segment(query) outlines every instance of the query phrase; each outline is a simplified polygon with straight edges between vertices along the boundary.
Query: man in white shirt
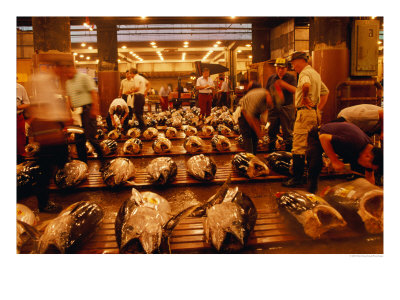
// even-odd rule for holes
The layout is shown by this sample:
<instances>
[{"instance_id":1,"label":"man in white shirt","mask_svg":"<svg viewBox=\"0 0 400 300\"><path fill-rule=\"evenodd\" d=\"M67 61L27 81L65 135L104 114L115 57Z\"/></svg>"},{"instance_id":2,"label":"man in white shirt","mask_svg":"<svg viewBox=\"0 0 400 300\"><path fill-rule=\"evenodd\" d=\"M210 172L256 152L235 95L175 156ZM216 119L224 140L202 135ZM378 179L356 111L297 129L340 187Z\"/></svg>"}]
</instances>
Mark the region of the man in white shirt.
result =
<instances>
[{"instance_id":1,"label":"man in white shirt","mask_svg":"<svg viewBox=\"0 0 400 300\"><path fill-rule=\"evenodd\" d=\"M228 83L225 79L224 75L220 73L219 78L219 87L220 89L218 90L219 96L219 101L218 106L220 107L225 106L229 107L230 105L230 103L228 103L229 95L229 88Z\"/></svg>"},{"instance_id":2,"label":"man in white shirt","mask_svg":"<svg viewBox=\"0 0 400 300\"><path fill-rule=\"evenodd\" d=\"M142 76L138 74L138 70L133 68L129 71L133 74L133 87L134 99L134 103L133 114L134 112L139 123L139 127L142 131L144 128L143 113L143 109L145 102L145 97L150 87L149 81Z\"/></svg>"},{"instance_id":3,"label":"man in white shirt","mask_svg":"<svg viewBox=\"0 0 400 300\"><path fill-rule=\"evenodd\" d=\"M119 98L121 98L127 101L128 95L132 94L133 84L132 76L129 70L127 70L126 73L126 78L121 81L121 84L119 94Z\"/></svg>"},{"instance_id":4,"label":"man in white shirt","mask_svg":"<svg viewBox=\"0 0 400 300\"><path fill-rule=\"evenodd\" d=\"M196 90L199 90L198 101L201 113L204 116L209 116L211 112L212 101L213 97L213 92L215 89L214 83L210 77L209 76L209 69L204 67L203 72L203 76L202 76L197 79L196 86Z\"/></svg>"},{"instance_id":5,"label":"man in white shirt","mask_svg":"<svg viewBox=\"0 0 400 300\"><path fill-rule=\"evenodd\" d=\"M117 98L113 100L113 101L110 105L106 120L108 127L109 130L114 130L117 126L114 115L117 115L123 128L125 131L129 129L129 125L128 123L129 119L127 118L129 114L129 109L127 103L121 98Z\"/></svg>"},{"instance_id":6,"label":"man in white shirt","mask_svg":"<svg viewBox=\"0 0 400 300\"><path fill-rule=\"evenodd\" d=\"M168 110L168 97L171 91L170 88L165 86L165 83L160 89L159 94L160 98L160 102L162 111L164 111Z\"/></svg>"}]
</instances>

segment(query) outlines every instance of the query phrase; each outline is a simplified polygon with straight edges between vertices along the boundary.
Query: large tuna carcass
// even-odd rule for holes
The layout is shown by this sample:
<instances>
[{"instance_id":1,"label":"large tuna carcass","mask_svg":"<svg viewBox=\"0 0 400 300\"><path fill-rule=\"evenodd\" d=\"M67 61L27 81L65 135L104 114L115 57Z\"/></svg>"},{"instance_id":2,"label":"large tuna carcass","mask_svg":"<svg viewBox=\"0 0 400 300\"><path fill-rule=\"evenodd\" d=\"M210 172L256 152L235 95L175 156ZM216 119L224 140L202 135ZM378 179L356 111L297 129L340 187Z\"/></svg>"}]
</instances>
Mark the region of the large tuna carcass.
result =
<instances>
[{"instance_id":1,"label":"large tuna carcass","mask_svg":"<svg viewBox=\"0 0 400 300\"><path fill-rule=\"evenodd\" d=\"M17 216L17 253L25 254L38 253L38 248L40 235L38 231L34 227L37 223L39 218L33 213L33 211L26 206L18 203L16 206L17 213L16 218Z\"/></svg>"},{"instance_id":2,"label":"large tuna carcass","mask_svg":"<svg viewBox=\"0 0 400 300\"><path fill-rule=\"evenodd\" d=\"M167 127L165 133L166 138L170 139L172 138L176 138L177 136L177 129L173 127Z\"/></svg>"},{"instance_id":3,"label":"large tuna carcass","mask_svg":"<svg viewBox=\"0 0 400 300\"><path fill-rule=\"evenodd\" d=\"M140 139L136 138L130 138L124 143L123 148L123 152L126 154L137 154L141 152L142 148L142 143Z\"/></svg>"},{"instance_id":4,"label":"large tuna carcass","mask_svg":"<svg viewBox=\"0 0 400 300\"><path fill-rule=\"evenodd\" d=\"M135 176L135 168L132 162L127 158L116 158L104 164L101 170L103 179L106 184L107 185L112 187L120 185L125 183L131 179Z\"/></svg>"},{"instance_id":5,"label":"large tuna carcass","mask_svg":"<svg viewBox=\"0 0 400 300\"><path fill-rule=\"evenodd\" d=\"M159 137L153 142L152 147L153 151L158 154L162 153L166 153L171 151L172 145L171 141L167 138L163 137Z\"/></svg>"},{"instance_id":6,"label":"large tuna carcass","mask_svg":"<svg viewBox=\"0 0 400 300\"><path fill-rule=\"evenodd\" d=\"M269 154L266 159L268 166L275 172L284 175L289 176L291 175L292 163L292 156L291 152L279 151L277 151Z\"/></svg>"},{"instance_id":7,"label":"large tuna carcass","mask_svg":"<svg viewBox=\"0 0 400 300\"><path fill-rule=\"evenodd\" d=\"M196 155L191 157L187 162L187 170L190 175L199 180L206 181L210 181L214 179L217 169L217 167L213 159L209 157L202 154L198 155Z\"/></svg>"},{"instance_id":8,"label":"large tuna carcass","mask_svg":"<svg viewBox=\"0 0 400 300\"><path fill-rule=\"evenodd\" d=\"M200 137L196 136L190 136L186 138L183 145L186 151L189 153L201 152L204 148L204 143L202 139Z\"/></svg>"},{"instance_id":9,"label":"large tuna carcass","mask_svg":"<svg viewBox=\"0 0 400 300\"><path fill-rule=\"evenodd\" d=\"M156 138L158 134L158 130L157 129L153 127L150 127L146 129L143 133L143 139L148 140L150 140Z\"/></svg>"},{"instance_id":10,"label":"large tuna carcass","mask_svg":"<svg viewBox=\"0 0 400 300\"><path fill-rule=\"evenodd\" d=\"M165 184L174 181L176 177L177 173L177 164L169 157L159 157L152 160L146 169L149 176L149 181L154 184L164 185Z\"/></svg>"},{"instance_id":11,"label":"large tuna carcass","mask_svg":"<svg viewBox=\"0 0 400 300\"><path fill-rule=\"evenodd\" d=\"M55 182L58 187L62 189L67 188L71 188L76 186L87 179L89 174L88 167L86 163L79 160L73 160L66 163L63 168L58 170L55 176Z\"/></svg>"},{"instance_id":12,"label":"large tuna carcass","mask_svg":"<svg viewBox=\"0 0 400 300\"><path fill-rule=\"evenodd\" d=\"M117 151L118 145L116 141L115 140L107 139L100 142L100 146L102 150L102 152L104 156L115 154Z\"/></svg>"},{"instance_id":13,"label":"large tuna carcass","mask_svg":"<svg viewBox=\"0 0 400 300\"><path fill-rule=\"evenodd\" d=\"M130 138L139 138L141 133L140 129L138 128L130 128L127 133L127 136Z\"/></svg>"},{"instance_id":14,"label":"large tuna carcass","mask_svg":"<svg viewBox=\"0 0 400 300\"><path fill-rule=\"evenodd\" d=\"M235 155L232 161L232 165L237 169L240 175L250 178L254 178L262 176L266 176L269 174L269 170L266 164L253 154L249 153L242 152Z\"/></svg>"},{"instance_id":15,"label":"large tuna carcass","mask_svg":"<svg viewBox=\"0 0 400 300\"><path fill-rule=\"evenodd\" d=\"M230 149L231 145L231 144L228 138L222 135L216 135L211 139L211 143L214 150L215 149L219 151L227 151Z\"/></svg>"}]
</instances>

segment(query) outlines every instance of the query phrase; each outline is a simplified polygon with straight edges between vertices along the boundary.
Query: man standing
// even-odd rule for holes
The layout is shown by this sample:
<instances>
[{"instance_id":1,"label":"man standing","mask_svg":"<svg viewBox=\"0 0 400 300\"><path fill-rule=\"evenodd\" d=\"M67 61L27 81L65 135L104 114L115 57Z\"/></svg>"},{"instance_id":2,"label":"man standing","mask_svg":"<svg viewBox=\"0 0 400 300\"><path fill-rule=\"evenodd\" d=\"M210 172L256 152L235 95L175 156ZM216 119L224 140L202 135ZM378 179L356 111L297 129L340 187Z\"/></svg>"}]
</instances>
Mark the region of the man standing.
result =
<instances>
[{"instance_id":1,"label":"man standing","mask_svg":"<svg viewBox=\"0 0 400 300\"><path fill-rule=\"evenodd\" d=\"M225 106L229 108L230 107L230 103L228 103L229 99L229 88L228 83L225 79L223 74L220 74L219 77L219 91L218 89L219 97L219 101L218 106L220 107Z\"/></svg>"},{"instance_id":2,"label":"man standing","mask_svg":"<svg viewBox=\"0 0 400 300\"><path fill-rule=\"evenodd\" d=\"M26 142L25 127L24 110L29 107L30 103L27 93L25 89L22 85L17 83L16 98L17 104L17 164L21 163L25 154L25 146Z\"/></svg>"},{"instance_id":3,"label":"man standing","mask_svg":"<svg viewBox=\"0 0 400 300\"><path fill-rule=\"evenodd\" d=\"M159 94L160 98L160 102L162 111L164 111L168 110L169 103L168 101L168 97L171 91L170 88L165 86L165 84L163 84L160 89Z\"/></svg>"},{"instance_id":4,"label":"man standing","mask_svg":"<svg viewBox=\"0 0 400 300\"><path fill-rule=\"evenodd\" d=\"M338 157L342 158L345 163L350 163L352 170L365 173L365 178L373 184L375 184L374 170L379 170L382 175L383 169L383 153L382 148L374 147L370 139L362 130L352 123L346 122L332 122L321 126L319 130L315 127L309 132L308 139L307 159L309 163L308 172L308 178L309 182L308 191L312 193L316 192L318 187L317 183L322 167L322 153L325 152L329 158L335 171L340 171L344 168L344 164Z\"/></svg>"},{"instance_id":5,"label":"man standing","mask_svg":"<svg viewBox=\"0 0 400 300\"><path fill-rule=\"evenodd\" d=\"M260 117L268 108L273 106L272 99L268 91L262 88L258 88L250 91L240 100L239 105L241 108L241 114L238 119L239 124L240 132L243 138L243 147L245 151L251 153L256 154L258 140L262 137Z\"/></svg>"},{"instance_id":6,"label":"man standing","mask_svg":"<svg viewBox=\"0 0 400 300\"><path fill-rule=\"evenodd\" d=\"M308 58L305 52L297 52L292 55L291 63L294 69L299 75L298 83L295 94L295 104L297 112L296 120L294 125L292 153L293 153L293 177L282 183L283 186L288 187L298 187L302 186L302 178L304 171L308 132L314 127L318 127L320 120L319 111L321 111L325 105L327 100L329 91L325 84L321 81L321 77L308 63Z\"/></svg>"},{"instance_id":7,"label":"man standing","mask_svg":"<svg viewBox=\"0 0 400 300\"><path fill-rule=\"evenodd\" d=\"M204 75L197 79L196 86L196 90L199 90L198 101L201 113L204 116L209 116L211 112L212 101L213 97L213 91L215 88L214 84L212 80L209 76L209 70L208 68L204 68L202 74Z\"/></svg>"},{"instance_id":8,"label":"man standing","mask_svg":"<svg viewBox=\"0 0 400 300\"><path fill-rule=\"evenodd\" d=\"M275 63L276 70L276 74L270 76L265 87L270 93L274 101L274 108L269 110L268 115L268 120L270 124L268 129L269 143L269 152L275 152L275 145L280 126L282 127L283 137L285 144L285 151L291 152L292 148L293 127L295 115L293 95L296 91L297 82L295 76L287 72L288 64L287 60L284 58L278 58Z\"/></svg>"},{"instance_id":9,"label":"man standing","mask_svg":"<svg viewBox=\"0 0 400 300\"><path fill-rule=\"evenodd\" d=\"M120 121L122 127L125 132L129 129L129 119L127 118L129 114L129 109L127 103L121 98L117 98L113 100L113 101L110 105L106 120L109 132L110 131L117 128L117 123L116 123L114 115L117 115Z\"/></svg>"},{"instance_id":10,"label":"man standing","mask_svg":"<svg viewBox=\"0 0 400 300\"><path fill-rule=\"evenodd\" d=\"M136 69L131 68L130 71L133 75L133 88L132 90L134 94L134 106L133 111L139 123L139 127L142 131L144 128L143 114L143 110L145 103L145 97L150 87L148 80L143 77L144 76L139 75L137 69Z\"/></svg>"},{"instance_id":11,"label":"man standing","mask_svg":"<svg viewBox=\"0 0 400 300\"><path fill-rule=\"evenodd\" d=\"M133 87L133 84L132 75L128 69L126 72L126 78L121 81L120 89L119 94L119 98L120 98L124 99L127 103L128 96L133 93L131 91Z\"/></svg>"},{"instance_id":12,"label":"man standing","mask_svg":"<svg viewBox=\"0 0 400 300\"><path fill-rule=\"evenodd\" d=\"M62 66L61 72L63 73L68 80L66 82L66 90L71 107L74 108L82 107L82 113L81 118L84 131L83 137L76 142L76 146L79 160L87 163L86 140L87 140L92 144L96 151L100 160L103 161L103 156L99 141L95 137L97 130L97 125L96 116L99 115L99 106L97 90L93 79L86 74L80 73L78 72L73 64Z\"/></svg>"}]
</instances>

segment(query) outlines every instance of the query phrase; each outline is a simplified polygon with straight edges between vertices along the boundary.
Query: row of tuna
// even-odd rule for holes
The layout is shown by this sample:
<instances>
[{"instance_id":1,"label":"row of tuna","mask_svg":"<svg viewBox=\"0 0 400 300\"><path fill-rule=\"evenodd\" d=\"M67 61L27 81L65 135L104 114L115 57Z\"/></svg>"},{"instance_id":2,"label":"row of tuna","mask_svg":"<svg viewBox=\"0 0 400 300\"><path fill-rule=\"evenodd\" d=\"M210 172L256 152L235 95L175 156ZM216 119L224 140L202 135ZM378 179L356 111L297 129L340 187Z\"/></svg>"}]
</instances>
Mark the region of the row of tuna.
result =
<instances>
[{"instance_id":1,"label":"row of tuna","mask_svg":"<svg viewBox=\"0 0 400 300\"><path fill-rule=\"evenodd\" d=\"M115 235L120 253L171 253L170 238L174 229L183 218L190 216L204 217L203 222L205 240L213 246L218 251L229 252L241 250L246 244L250 235L254 228L257 217L257 211L251 199L236 188L229 189L230 177L226 183L212 196L205 202L192 205L173 215L170 204L165 198L152 192L140 192L133 188L131 197L123 202L117 214L115 221ZM104 211L98 204L88 201L82 201L72 205L65 209L54 219L47 223L42 234L36 227L37 219L32 212L25 205L17 204L17 253L75 253L92 237L100 226L104 216Z\"/></svg>"}]
</instances>

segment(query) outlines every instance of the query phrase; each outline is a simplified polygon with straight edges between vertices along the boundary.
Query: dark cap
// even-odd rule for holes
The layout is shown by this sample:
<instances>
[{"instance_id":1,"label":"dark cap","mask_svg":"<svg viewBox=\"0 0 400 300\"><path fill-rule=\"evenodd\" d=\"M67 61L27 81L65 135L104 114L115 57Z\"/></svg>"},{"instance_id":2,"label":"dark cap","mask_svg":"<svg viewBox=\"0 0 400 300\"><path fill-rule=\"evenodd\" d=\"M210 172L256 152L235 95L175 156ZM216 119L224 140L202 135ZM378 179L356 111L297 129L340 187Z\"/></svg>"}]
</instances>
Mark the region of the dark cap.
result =
<instances>
[{"instance_id":1,"label":"dark cap","mask_svg":"<svg viewBox=\"0 0 400 300\"><path fill-rule=\"evenodd\" d=\"M308 61L308 57L306 53L304 52L296 52L294 53L293 53L290 61L292 61L296 59L304 59L307 63Z\"/></svg>"}]
</instances>

